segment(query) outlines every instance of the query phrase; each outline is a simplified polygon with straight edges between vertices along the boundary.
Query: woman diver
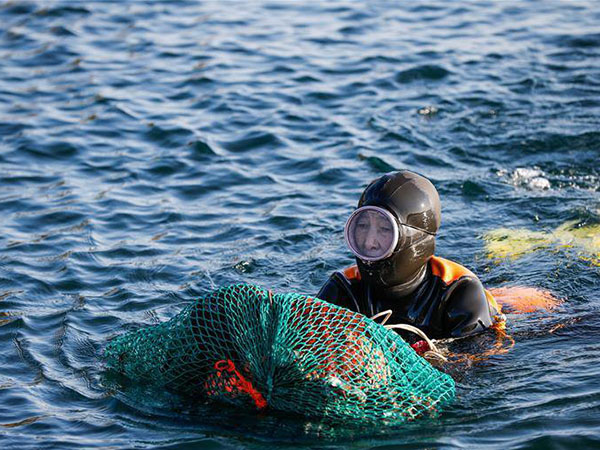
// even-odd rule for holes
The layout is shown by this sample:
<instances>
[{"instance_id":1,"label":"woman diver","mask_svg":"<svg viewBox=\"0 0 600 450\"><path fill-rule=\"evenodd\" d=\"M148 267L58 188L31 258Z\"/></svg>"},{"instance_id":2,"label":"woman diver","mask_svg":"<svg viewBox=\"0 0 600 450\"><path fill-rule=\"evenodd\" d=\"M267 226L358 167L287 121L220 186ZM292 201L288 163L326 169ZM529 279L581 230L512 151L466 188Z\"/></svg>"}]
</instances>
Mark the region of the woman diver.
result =
<instances>
[{"instance_id":1,"label":"woman diver","mask_svg":"<svg viewBox=\"0 0 600 450\"><path fill-rule=\"evenodd\" d=\"M432 338L462 337L479 333L492 326L500 315L500 309L492 296L484 288L477 276L461 265L434 255L435 241L441 218L439 194L431 182L418 174L407 170L387 174L371 182L360 197L357 208L350 216L345 225L345 237L347 245L356 257L356 264L340 272L333 273L318 293L316 297L371 317L384 310L392 310L390 321L416 326Z\"/></svg>"}]
</instances>

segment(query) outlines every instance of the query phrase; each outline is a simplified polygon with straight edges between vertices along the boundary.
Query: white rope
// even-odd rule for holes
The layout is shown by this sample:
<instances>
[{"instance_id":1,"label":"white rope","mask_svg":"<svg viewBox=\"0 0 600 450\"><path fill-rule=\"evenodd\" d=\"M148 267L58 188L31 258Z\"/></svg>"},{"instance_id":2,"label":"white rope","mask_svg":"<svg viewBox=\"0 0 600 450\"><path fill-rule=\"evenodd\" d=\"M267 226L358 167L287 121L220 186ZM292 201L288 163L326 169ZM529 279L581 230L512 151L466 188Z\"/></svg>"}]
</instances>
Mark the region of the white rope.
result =
<instances>
[{"instance_id":1,"label":"white rope","mask_svg":"<svg viewBox=\"0 0 600 450\"><path fill-rule=\"evenodd\" d=\"M393 312L391 309L389 309L378 313L371 317L371 321L372 319L374 321L380 317L385 315L386 317L382 320L381 325L384 325L391 316Z\"/></svg>"},{"instance_id":2,"label":"white rope","mask_svg":"<svg viewBox=\"0 0 600 450\"><path fill-rule=\"evenodd\" d=\"M395 324L385 325L385 324L392 314L392 310L385 310L371 317L371 321L377 319L380 317L385 316L381 323L386 329L399 329L415 333L426 341L430 349L430 350L424 353L424 357L434 357L439 359L447 363L447 358L441 353L434 343L423 331L418 328L411 325L405 324Z\"/></svg>"}]
</instances>

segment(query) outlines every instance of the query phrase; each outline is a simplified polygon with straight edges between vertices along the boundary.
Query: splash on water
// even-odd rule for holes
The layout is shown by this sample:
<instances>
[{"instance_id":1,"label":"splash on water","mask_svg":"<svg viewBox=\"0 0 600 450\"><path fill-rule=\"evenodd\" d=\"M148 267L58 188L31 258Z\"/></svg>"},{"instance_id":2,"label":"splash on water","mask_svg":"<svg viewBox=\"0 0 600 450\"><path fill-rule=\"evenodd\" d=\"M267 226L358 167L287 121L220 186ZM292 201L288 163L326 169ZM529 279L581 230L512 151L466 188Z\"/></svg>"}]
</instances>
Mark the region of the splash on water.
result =
<instances>
[{"instance_id":1,"label":"splash on water","mask_svg":"<svg viewBox=\"0 0 600 450\"><path fill-rule=\"evenodd\" d=\"M543 171L537 167L531 168L520 167L511 172L504 170L497 171L497 175L504 179L508 180L509 183L515 186L533 190L547 190L551 188L550 182Z\"/></svg>"}]
</instances>

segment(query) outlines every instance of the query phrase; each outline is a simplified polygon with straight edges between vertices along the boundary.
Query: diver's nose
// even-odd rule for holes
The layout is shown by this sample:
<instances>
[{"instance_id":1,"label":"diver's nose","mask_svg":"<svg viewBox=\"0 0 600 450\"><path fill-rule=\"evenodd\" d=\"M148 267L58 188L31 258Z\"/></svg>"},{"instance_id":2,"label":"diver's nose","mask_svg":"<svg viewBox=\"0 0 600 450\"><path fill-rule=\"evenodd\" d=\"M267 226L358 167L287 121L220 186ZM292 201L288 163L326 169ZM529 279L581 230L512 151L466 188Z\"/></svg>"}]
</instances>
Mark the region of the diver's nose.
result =
<instances>
[{"instance_id":1,"label":"diver's nose","mask_svg":"<svg viewBox=\"0 0 600 450\"><path fill-rule=\"evenodd\" d=\"M375 228L376 227L370 227L367 236L365 244L368 249L376 249L378 246L377 232Z\"/></svg>"}]
</instances>

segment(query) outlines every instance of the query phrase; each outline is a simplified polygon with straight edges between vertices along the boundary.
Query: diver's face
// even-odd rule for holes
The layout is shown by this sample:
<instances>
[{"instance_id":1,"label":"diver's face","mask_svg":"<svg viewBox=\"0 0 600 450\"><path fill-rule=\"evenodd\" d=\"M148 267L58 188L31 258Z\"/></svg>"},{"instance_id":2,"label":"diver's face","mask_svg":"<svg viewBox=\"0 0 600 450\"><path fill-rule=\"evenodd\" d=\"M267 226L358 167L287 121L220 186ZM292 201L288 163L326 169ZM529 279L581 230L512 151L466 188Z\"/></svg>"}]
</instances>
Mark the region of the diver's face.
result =
<instances>
[{"instance_id":1,"label":"diver's face","mask_svg":"<svg viewBox=\"0 0 600 450\"><path fill-rule=\"evenodd\" d=\"M369 257L379 257L387 251L393 243L394 235L394 230L392 225L386 217L376 211L364 211L357 219L354 231L355 242L358 248L363 255Z\"/></svg>"}]
</instances>

